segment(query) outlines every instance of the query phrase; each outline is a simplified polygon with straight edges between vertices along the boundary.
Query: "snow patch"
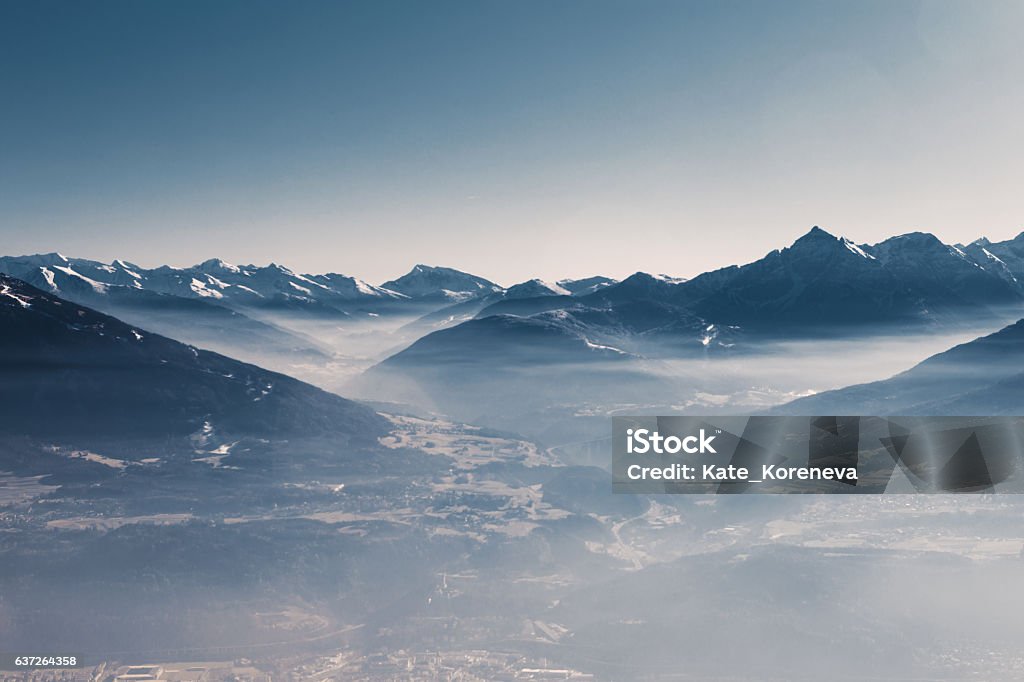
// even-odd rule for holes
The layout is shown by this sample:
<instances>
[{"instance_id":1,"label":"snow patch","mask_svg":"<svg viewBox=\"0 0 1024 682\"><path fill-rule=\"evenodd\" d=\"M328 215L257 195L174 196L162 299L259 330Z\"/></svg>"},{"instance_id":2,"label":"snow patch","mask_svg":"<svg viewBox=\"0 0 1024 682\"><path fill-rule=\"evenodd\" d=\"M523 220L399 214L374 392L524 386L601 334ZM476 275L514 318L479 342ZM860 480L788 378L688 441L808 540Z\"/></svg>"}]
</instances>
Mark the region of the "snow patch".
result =
<instances>
[{"instance_id":1,"label":"snow patch","mask_svg":"<svg viewBox=\"0 0 1024 682\"><path fill-rule=\"evenodd\" d=\"M135 463L108 457L86 450L70 450L54 445L44 448L52 453L65 456L74 459L79 459L103 465L113 469L122 470Z\"/></svg>"},{"instance_id":2,"label":"snow patch","mask_svg":"<svg viewBox=\"0 0 1024 682\"><path fill-rule=\"evenodd\" d=\"M306 276L294 273L290 273L292 276L301 281L328 291L331 288ZM292 284L293 287L297 285Z\"/></svg>"},{"instance_id":3,"label":"snow patch","mask_svg":"<svg viewBox=\"0 0 1024 682\"><path fill-rule=\"evenodd\" d=\"M236 441L229 444L223 444L212 450L204 451L196 451L196 452L207 456L195 458L191 461L208 464L214 468L238 468L236 467L227 467L222 464L222 460L230 455L233 448L240 442Z\"/></svg>"},{"instance_id":4,"label":"snow patch","mask_svg":"<svg viewBox=\"0 0 1024 682\"><path fill-rule=\"evenodd\" d=\"M70 267L60 266L54 266L55 269L73 277L80 279L88 284L98 293L106 293L108 288L107 285L87 277L77 272Z\"/></svg>"},{"instance_id":5,"label":"snow patch","mask_svg":"<svg viewBox=\"0 0 1024 682\"><path fill-rule=\"evenodd\" d=\"M593 350L610 351L622 355L628 355L628 353L620 349L610 346L598 344L593 343L586 339L584 339L585 344L589 349Z\"/></svg>"},{"instance_id":6,"label":"snow patch","mask_svg":"<svg viewBox=\"0 0 1024 682\"><path fill-rule=\"evenodd\" d=\"M5 296L14 300L23 308L29 308L31 305L28 298L13 293L8 285L4 284L0 289L0 295Z\"/></svg>"},{"instance_id":7,"label":"snow patch","mask_svg":"<svg viewBox=\"0 0 1024 682\"><path fill-rule=\"evenodd\" d=\"M192 278L190 285L192 291L201 297L215 298L219 299L224 297L218 290L209 289L205 283L196 278Z\"/></svg>"},{"instance_id":8,"label":"snow patch","mask_svg":"<svg viewBox=\"0 0 1024 682\"><path fill-rule=\"evenodd\" d=\"M53 272L49 268L45 267L40 268L41 273L52 291L57 292L60 290L55 283L55 276Z\"/></svg>"},{"instance_id":9,"label":"snow patch","mask_svg":"<svg viewBox=\"0 0 1024 682\"><path fill-rule=\"evenodd\" d=\"M230 285L215 277L208 274L206 276L209 282L220 289L227 289Z\"/></svg>"},{"instance_id":10,"label":"snow patch","mask_svg":"<svg viewBox=\"0 0 1024 682\"><path fill-rule=\"evenodd\" d=\"M355 287L361 294L373 296L380 296L380 292L375 289L369 285L365 281L358 279L354 279Z\"/></svg>"},{"instance_id":11,"label":"snow patch","mask_svg":"<svg viewBox=\"0 0 1024 682\"><path fill-rule=\"evenodd\" d=\"M137 280L141 280L142 276L136 272L131 269L128 264L121 260L116 260L112 263L120 268L127 274Z\"/></svg>"},{"instance_id":12,"label":"snow patch","mask_svg":"<svg viewBox=\"0 0 1024 682\"><path fill-rule=\"evenodd\" d=\"M563 295L567 296L571 295L571 292L563 287L555 283L548 282L543 280L537 280L538 283L552 292L557 295Z\"/></svg>"},{"instance_id":13,"label":"snow patch","mask_svg":"<svg viewBox=\"0 0 1024 682\"><path fill-rule=\"evenodd\" d=\"M989 259L999 263L1005 265L1005 262L1001 259L993 254L985 248L982 248L982 251L985 255Z\"/></svg>"},{"instance_id":14,"label":"snow patch","mask_svg":"<svg viewBox=\"0 0 1024 682\"><path fill-rule=\"evenodd\" d=\"M842 242L849 251L866 259L876 260L876 258L862 249L847 238L843 238Z\"/></svg>"},{"instance_id":15,"label":"snow patch","mask_svg":"<svg viewBox=\"0 0 1024 682\"><path fill-rule=\"evenodd\" d=\"M446 289L441 290L442 295L452 301L461 302L469 299L473 297L472 292L459 292Z\"/></svg>"},{"instance_id":16,"label":"snow patch","mask_svg":"<svg viewBox=\"0 0 1024 682\"><path fill-rule=\"evenodd\" d=\"M239 273L241 269L237 266L226 262L220 259L213 259L212 265L213 265L220 269L230 272L235 273Z\"/></svg>"},{"instance_id":17,"label":"snow patch","mask_svg":"<svg viewBox=\"0 0 1024 682\"><path fill-rule=\"evenodd\" d=\"M262 298L264 296L253 289L241 284L234 284L233 286L253 294Z\"/></svg>"},{"instance_id":18,"label":"snow patch","mask_svg":"<svg viewBox=\"0 0 1024 682\"><path fill-rule=\"evenodd\" d=\"M205 448L212 438L214 434L214 429L210 421L205 420L199 430L190 435L190 439L196 448Z\"/></svg>"}]
</instances>

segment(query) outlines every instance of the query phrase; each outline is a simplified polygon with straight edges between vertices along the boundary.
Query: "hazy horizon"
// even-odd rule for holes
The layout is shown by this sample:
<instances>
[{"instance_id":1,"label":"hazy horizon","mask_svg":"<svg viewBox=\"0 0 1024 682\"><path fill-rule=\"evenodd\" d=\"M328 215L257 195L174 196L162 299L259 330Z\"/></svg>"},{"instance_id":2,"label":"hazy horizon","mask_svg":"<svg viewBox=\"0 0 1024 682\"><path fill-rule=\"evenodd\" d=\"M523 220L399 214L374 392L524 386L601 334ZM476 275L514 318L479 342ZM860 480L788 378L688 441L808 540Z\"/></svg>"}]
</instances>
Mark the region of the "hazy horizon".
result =
<instances>
[{"instance_id":1,"label":"hazy horizon","mask_svg":"<svg viewBox=\"0 0 1024 682\"><path fill-rule=\"evenodd\" d=\"M0 118L0 233L6 254L58 251L85 258L187 266L215 256L234 263L282 263L299 272L342 272L379 284L422 262L466 270L506 285L532 278L624 277L638 270L684 277L757 258L796 239L815 224L864 244L911 231L929 231L948 243L1014 238L1024 222L1021 176L1024 49L1018 38L1024 6L1014 2L888 2L768 4L739 0L725 3L369 3L7 3L0 10L0 85L7 96Z\"/></svg>"},{"instance_id":2,"label":"hazy horizon","mask_svg":"<svg viewBox=\"0 0 1024 682\"><path fill-rule=\"evenodd\" d=\"M582 279L595 276L603 276L621 280L639 272L644 272L655 275L666 275L690 278L724 267L737 265L742 266L758 260L768 255L771 251L766 252L747 261L735 262L726 262L721 265L704 269L698 269L686 274L659 272L647 269L640 269L618 274L610 274L606 272L596 272L574 276L540 277L536 275L526 275L521 279L513 281L501 281L471 267L458 267L446 262L430 263L419 261L409 261L408 267L378 280L367 278L360 273L333 269L318 271L299 269L279 259L260 262L246 262L228 259L218 255L212 255L187 262L170 262L142 261L128 257L118 256L99 258L57 249L51 249L32 252L18 253L0 253L0 256L24 257L57 253L68 258L81 258L108 263L119 260L147 269L152 269L162 266L167 266L183 269L198 265L208 260L219 259L232 265L264 267L274 264L284 266L299 274L322 274L335 273L350 276L378 285L405 275L418 265L451 268L484 278L502 286L508 287L536 278L551 282L566 279ZM779 245L773 250L786 248L814 227L820 227L835 236L850 238L849 235L821 226L816 225L803 231L787 242ZM900 236L908 232L896 232L888 237ZM862 245L868 243L854 239L855 243ZM1007 238L1011 239L1024 233L1024 231ZM996 238L990 241L1004 241Z\"/></svg>"}]
</instances>

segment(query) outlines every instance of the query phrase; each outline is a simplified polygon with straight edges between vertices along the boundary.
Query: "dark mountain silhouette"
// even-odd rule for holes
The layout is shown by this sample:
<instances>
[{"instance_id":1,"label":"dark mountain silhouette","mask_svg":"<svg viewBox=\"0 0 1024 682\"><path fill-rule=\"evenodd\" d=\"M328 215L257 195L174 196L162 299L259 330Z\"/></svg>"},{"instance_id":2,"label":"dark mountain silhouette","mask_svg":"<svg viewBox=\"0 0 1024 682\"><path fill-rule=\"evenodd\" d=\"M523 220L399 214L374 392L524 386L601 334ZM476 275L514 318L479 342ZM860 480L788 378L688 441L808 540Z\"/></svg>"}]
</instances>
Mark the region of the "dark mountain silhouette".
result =
<instances>
[{"instance_id":1,"label":"dark mountain silhouette","mask_svg":"<svg viewBox=\"0 0 1024 682\"><path fill-rule=\"evenodd\" d=\"M885 380L825 392L797 400L775 409L774 412L792 414L936 415L957 415L1024 414L1024 319L995 333L958 346L929 358L912 368Z\"/></svg>"},{"instance_id":2,"label":"dark mountain silhouette","mask_svg":"<svg viewBox=\"0 0 1024 682\"><path fill-rule=\"evenodd\" d=\"M0 430L12 434L57 438L91 434L122 437L183 437L212 424L223 433L284 438L292 436L329 435L342 441L372 442L385 428L385 421L368 408L283 375L174 341L47 293L21 281L0 274L0 318L4 332L0 337L0 366L5 380L0 385Z\"/></svg>"}]
</instances>

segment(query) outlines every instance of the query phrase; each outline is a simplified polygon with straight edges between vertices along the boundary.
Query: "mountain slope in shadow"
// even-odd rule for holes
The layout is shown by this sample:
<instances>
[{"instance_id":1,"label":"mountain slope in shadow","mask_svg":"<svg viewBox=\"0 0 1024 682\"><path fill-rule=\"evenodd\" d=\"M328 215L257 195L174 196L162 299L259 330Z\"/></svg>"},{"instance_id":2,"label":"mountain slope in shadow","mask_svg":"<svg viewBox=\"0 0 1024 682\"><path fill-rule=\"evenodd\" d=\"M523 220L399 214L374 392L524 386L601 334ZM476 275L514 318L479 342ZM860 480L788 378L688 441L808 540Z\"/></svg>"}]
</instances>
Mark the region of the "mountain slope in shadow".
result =
<instances>
[{"instance_id":1,"label":"mountain slope in shadow","mask_svg":"<svg viewBox=\"0 0 1024 682\"><path fill-rule=\"evenodd\" d=\"M207 423L215 423L222 432L279 438L327 434L347 442L372 442L387 429L385 420L366 407L281 374L195 348L126 324L120 320L56 297L14 278L0 275L0 370L4 379L0 384L0 433L57 438L86 435L114 437L175 438L195 433Z\"/></svg>"},{"instance_id":2,"label":"mountain slope in shadow","mask_svg":"<svg viewBox=\"0 0 1024 682\"><path fill-rule=\"evenodd\" d=\"M838 389L799 399L771 411L782 414L950 415L999 415L1024 414L1024 319L995 333L960 345L929 358L912 368L885 380Z\"/></svg>"}]
</instances>

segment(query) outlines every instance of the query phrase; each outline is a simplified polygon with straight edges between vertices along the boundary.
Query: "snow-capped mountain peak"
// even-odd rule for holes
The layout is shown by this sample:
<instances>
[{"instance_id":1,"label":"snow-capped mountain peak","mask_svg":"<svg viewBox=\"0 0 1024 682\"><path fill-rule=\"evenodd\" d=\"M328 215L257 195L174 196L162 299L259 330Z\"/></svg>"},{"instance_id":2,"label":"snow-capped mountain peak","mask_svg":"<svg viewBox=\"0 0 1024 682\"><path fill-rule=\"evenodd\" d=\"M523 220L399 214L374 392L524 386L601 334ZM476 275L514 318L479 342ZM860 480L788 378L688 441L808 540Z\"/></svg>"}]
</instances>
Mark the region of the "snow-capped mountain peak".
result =
<instances>
[{"instance_id":1,"label":"snow-capped mountain peak","mask_svg":"<svg viewBox=\"0 0 1024 682\"><path fill-rule=\"evenodd\" d=\"M23 280L43 290L87 303L96 303L95 297L116 294L123 303L127 290L137 290L140 296L160 295L203 300L229 306L283 306L346 314L345 308L365 302L400 301L408 296L343 275L303 275L275 262L265 266L235 265L218 258L212 258L190 267L159 266L148 270L118 258L109 264L85 259L68 258L55 253L13 257L0 257L0 271ZM146 303L152 303L157 299L147 298Z\"/></svg>"},{"instance_id":2,"label":"snow-capped mountain peak","mask_svg":"<svg viewBox=\"0 0 1024 682\"><path fill-rule=\"evenodd\" d=\"M574 295L579 296L590 294L607 287L618 283L617 280L601 276L596 276L580 279L563 279L555 282L561 287L569 291Z\"/></svg>"},{"instance_id":3,"label":"snow-capped mountain peak","mask_svg":"<svg viewBox=\"0 0 1024 682\"><path fill-rule=\"evenodd\" d=\"M569 296L573 293L562 286L535 278L515 285L506 290L505 294L505 298L509 299L516 298L529 298L541 296Z\"/></svg>"},{"instance_id":4,"label":"snow-capped mountain peak","mask_svg":"<svg viewBox=\"0 0 1024 682\"><path fill-rule=\"evenodd\" d=\"M228 263L219 258L211 258L193 267L193 269L203 272L212 273L232 273L237 274L241 272L241 267Z\"/></svg>"},{"instance_id":5,"label":"snow-capped mountain peak","mask_svg":"<svg viewBox=\"0 0 1024 682\"><path fill-rule=\"evenodd\" d=\"M405 275L382 284L381 288L403 294L409 298L453 300L464 300L502 291L501 287L489 280L451 268L432 266L417 264Z\"/></svg>"}]
</instances>

